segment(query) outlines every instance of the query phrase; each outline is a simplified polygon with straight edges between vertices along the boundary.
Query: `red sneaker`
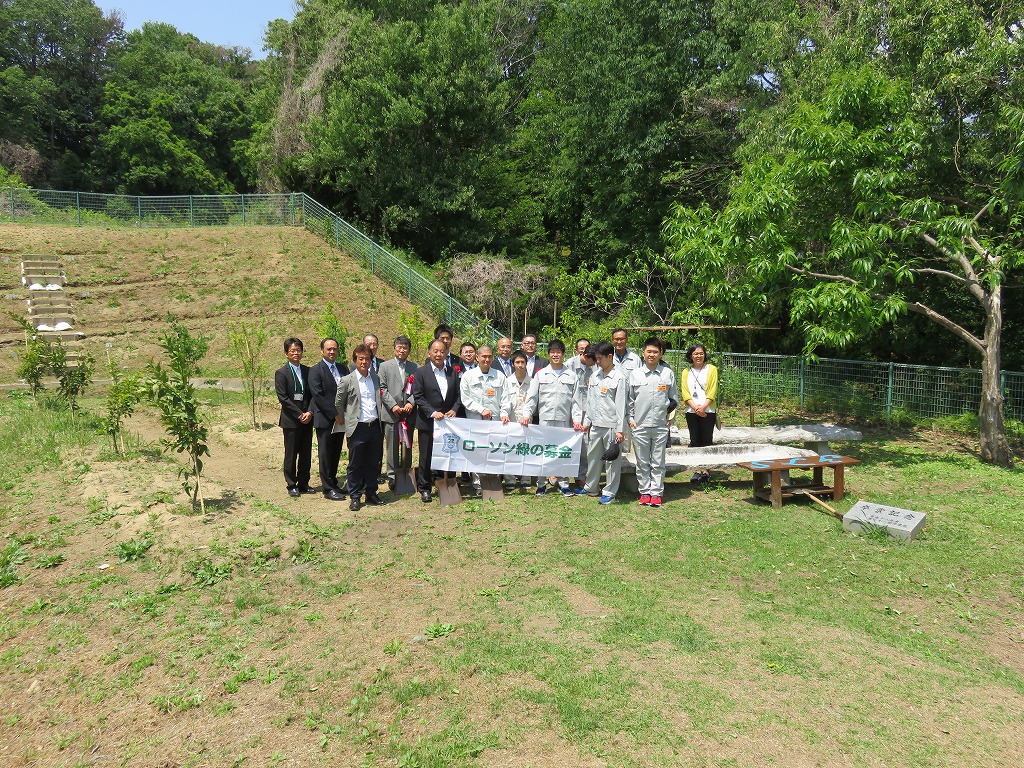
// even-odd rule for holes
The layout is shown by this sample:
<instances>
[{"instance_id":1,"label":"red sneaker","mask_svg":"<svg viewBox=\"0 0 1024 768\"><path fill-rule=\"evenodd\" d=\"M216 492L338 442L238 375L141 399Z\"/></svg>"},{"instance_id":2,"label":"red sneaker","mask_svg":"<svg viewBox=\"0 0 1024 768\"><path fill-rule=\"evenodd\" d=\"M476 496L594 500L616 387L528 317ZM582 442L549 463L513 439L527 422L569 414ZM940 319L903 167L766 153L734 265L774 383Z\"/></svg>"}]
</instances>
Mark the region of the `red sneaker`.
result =
<instances>
[{"instance_id":1,"label":"red sneaker","mask_svg":"<svg viewBox=\"0 0 1024 768\"><path fill-rule=\"evenodd\" d=\"M662 504L662 500L661 496L650 496L649 506L654 507L660 507Z\"/></svg>"},{"instance_id":2,"label":"red sneaker","mask_svg":"<svg viewBox=\"0 0 1024 768\"><path fill-rule=\"evenodd\" d=\"M651 496L645 493L640 496L639 501L640 504L646 506L651 503Z\"/></svg>"}]
</instances>

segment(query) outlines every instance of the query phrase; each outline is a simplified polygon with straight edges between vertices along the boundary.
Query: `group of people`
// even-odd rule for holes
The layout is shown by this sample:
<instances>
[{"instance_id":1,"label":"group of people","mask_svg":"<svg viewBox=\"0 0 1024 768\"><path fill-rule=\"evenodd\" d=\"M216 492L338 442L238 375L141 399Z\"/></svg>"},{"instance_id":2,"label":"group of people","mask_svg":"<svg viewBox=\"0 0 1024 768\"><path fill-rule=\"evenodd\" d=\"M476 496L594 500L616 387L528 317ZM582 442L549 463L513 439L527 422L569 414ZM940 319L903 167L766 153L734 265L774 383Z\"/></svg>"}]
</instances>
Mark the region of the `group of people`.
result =
<instances>
[{"instance_id":1,"label":"group of people","mask_svg":"<svg viewBox=\"0 0 1024 768\"><path fill-rule=\"evenodd\" d=\"M586 434L577 477L536 478L536 494L544 495L551 489L567 496L594 496L602 505L614 502L620 488L622 451L634 450L640 505L662 506L669 430L682 392L691 447L711 445L716 417L718 375L703 345L694 345L685 352L689 366L677 384L674 372L662 360L666 344L658 337L645 339L639 355L629 349L626 329L614 329L610 342L578 339L571 357L562 341L555 339L547 344L547 358L537 355L537 337L528 333L515 351L512 338L502 338L492 347L463 343L456 354L452 349L454 330L445 324L436 327L425 364L410 362L411 339L400 335L393 342L394 357L383 361L377 357L378 338L370 333L351 351L352 368L339 360L340 341L327 337L320 342L322 360L309 368L301 363L304 343L294 336L283 341L287 362L275 373L275 388L281 407L280 425L284 434L284 478L291 497L316 492L333 501L349 501L350 509L385 503L378 491L382 479L393 492L399 473L411 469L413 436L418 440L417 491L425 504L432 500L434 481L439 474L431 469L434 424L444 419L457 417L569 428ZM321 487L311 487L312 437L315 430ZM504 475L505 491L530 487L534 479ZM348 464L343 480L337 477L344 440L348 443ZM696 472L693 482L709 481L710 473ZM386 456L386 477L380 477ZM479 477L470 478L479 490Z\"/></svg>"}]
</instances>

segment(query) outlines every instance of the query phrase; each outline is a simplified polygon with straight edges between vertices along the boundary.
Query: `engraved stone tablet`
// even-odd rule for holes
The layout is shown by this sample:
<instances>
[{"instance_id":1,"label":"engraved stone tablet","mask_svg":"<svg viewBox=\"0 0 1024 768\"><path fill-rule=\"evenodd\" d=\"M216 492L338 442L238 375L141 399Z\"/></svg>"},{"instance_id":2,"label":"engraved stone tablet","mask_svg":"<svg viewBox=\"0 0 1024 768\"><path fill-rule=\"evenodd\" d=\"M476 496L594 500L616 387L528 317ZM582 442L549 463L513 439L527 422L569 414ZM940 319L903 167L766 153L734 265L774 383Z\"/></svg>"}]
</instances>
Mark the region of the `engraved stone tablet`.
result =
<instances>
[{"instance_id":1,"label":"engraved stone tablet","mask_svg":"<svg viewBox=\"0 0 1024 768\"><path fill-rule=\"evenodd\" d=\"M862 533L874 526L885 528L889 537L908 542L915 538L926 522L926 514L909 510L875 504L859 500L843 517L843 529L851 532Z\"/></svg>"}]
</instances>

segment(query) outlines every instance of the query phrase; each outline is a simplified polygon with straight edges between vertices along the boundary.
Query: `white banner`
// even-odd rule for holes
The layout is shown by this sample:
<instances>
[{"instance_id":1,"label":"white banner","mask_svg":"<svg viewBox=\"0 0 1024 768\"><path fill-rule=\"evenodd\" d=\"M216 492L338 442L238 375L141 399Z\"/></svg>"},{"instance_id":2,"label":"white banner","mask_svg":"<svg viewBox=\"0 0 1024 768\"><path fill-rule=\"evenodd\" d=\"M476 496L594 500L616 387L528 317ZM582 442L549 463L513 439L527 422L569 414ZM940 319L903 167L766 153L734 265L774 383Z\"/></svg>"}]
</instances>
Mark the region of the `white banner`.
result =
<instances>
[{"instance_id":1,"label":"white banner","mask_svg":"<svg viewBox=\"0 0 1024 768\"><path fill-rule=\"evenodd\" d=\"M431 468L439 471L474 472L486 474L507 474L519 476L577 476L584 435L574 429L533 425L525 427L514 421L505 426L499 421L453 418L434 422Z\"/></svg>"}]
</instances>

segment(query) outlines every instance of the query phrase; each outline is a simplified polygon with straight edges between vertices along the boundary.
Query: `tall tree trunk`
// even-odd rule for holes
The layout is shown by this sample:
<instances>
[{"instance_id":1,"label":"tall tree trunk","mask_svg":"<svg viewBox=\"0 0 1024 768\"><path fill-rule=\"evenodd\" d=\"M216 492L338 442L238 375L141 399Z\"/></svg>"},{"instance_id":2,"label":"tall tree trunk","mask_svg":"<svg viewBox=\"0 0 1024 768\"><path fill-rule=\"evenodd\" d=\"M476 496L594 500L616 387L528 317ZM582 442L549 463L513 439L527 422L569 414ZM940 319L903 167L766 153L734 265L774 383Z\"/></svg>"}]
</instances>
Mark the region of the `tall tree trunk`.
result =
<instances>
[{"instance_id":1,"label":"tall tree trunk","mask_svg":"<svg viewBox=\"0 0 1024 768\"><path fill-rule=\"evenodd\" d=\"M981 457L983 461L1005 467L1013 466L1013 456L1006 437L1003 415L1003 398L1000 385L1002 308L1002 287L997 287L986 298L985 344L982 359L982 391L979 415Z\"/></svg>"}]
</instances>

